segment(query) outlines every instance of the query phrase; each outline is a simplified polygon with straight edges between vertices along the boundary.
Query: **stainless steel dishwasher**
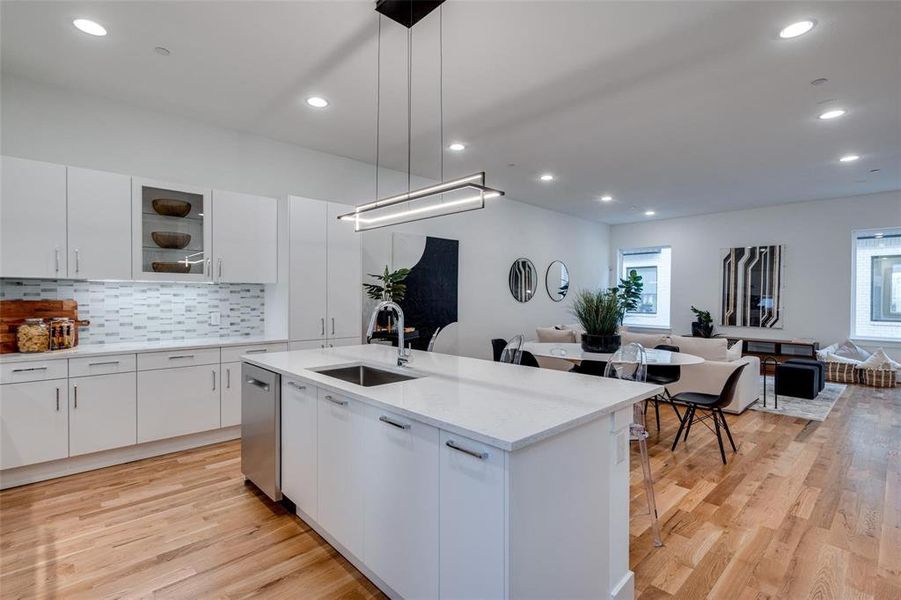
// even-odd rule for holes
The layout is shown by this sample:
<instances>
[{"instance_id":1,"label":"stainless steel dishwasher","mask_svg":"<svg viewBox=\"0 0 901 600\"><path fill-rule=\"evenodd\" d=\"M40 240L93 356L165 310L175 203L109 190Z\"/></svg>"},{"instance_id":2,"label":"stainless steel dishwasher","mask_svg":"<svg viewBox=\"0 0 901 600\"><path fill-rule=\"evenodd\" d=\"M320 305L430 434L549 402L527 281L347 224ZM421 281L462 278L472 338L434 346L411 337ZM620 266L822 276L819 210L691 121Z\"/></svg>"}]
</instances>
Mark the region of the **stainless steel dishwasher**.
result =
<instances>
[{"instance_id":1,"label":"stainless steel dishwasher","mask_svg":"<svg viewBox=\"0 0 901 600\"><path fill-rule=\"evenodd\" d=\"M281 500L280 479L280 376L273 372L242 362L241 417L241 466L243 475L274 501Z\"/></svg>"}]
</instances>

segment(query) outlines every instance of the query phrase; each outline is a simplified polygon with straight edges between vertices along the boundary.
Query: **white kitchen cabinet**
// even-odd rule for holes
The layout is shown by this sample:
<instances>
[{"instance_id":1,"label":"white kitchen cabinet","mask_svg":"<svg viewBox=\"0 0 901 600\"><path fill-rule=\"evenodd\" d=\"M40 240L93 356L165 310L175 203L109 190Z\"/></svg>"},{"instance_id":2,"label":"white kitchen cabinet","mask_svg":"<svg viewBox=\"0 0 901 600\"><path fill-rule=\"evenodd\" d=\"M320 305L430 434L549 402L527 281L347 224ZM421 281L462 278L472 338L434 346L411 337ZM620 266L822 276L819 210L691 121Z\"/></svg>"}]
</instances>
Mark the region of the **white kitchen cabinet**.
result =
<instances>
[{"instance_id":1,"label":"white kitchen cabinet","mask_svg":"<svg viewBox=\"0 0 901 600\"><path fill-rule=\"evenodd\" d=\"M143 371L137 373L138 443L215 429L220 427L220 399L219 364ZM140 354L137 361L140 367L141 361Z\"/></svg>"},{"instance_id":2,"label":"white kitchen cabinet","mask_svg":"<svg viewBox=\"0 0 901 600\"><path fill-rule=\"evenodd\" d=\"M362 305L361 250L360 234L354 231L353 223L337 220L339 215L352 211L355 207L330 202L327 207L328 269L327 282L328 322L328 338L360 338Z\"/></svg>"},{"instance_id":3,"label":"white kitchen cabinet","mask_svg":"<svg viewBox=\"0 0 901 600\"><path fill-rule=\"evenodd\" d=\"M214 190L213 201L215 208L215 218L213 222L213 257L214 277L217 282L260 283L273 283L277 281L278 199L233 192Z\"/></svg>"},{"instance_id":4,"label":"white kitchen cabinet","mask_svg":"<svg viewBox=\"0 0 901 600\"><path fill-rule=\"evenodd\" d=\"M241 424L241 361L221 364L221 382L222 386L221 390L220 407L220 427L227 427Z\"/></svg>"},{"instance_id":5,"label":"white kitchen cabinet","mask_svg":"<svg viewBox=\"0 0 901 600\"><path fill-rule=\"evenodd\" d=\"M132 259L131 218L132 204L131 176L72 167L67 167L68 277L72 279L130 279L132 274Z\"/></svg>"},{"instance_id":6,"label":"white kitchen cabinet","mask_svg":"<svg viewBox=\"0 0 901 600\"><path fill-rule=\"evenodd\" d=\"M136 373L130 372L113 374L71 378L69 382L69 456L73 456L132 445L137 442L136 426L137 412L136 385Z\"/></svg>"},{"instance_id":7,"label":"white kitchen cabinet","mask_svg":"<svg viewBox=\"0 0 901 600\"><path fill-rule=\"evenodd\" d=\"M440 598L505 598L504 570L505 566L505 452L460 436L441 431L439 448L440 506L439 514L440 562Z\"/></svg>"},{"instance_id":8,"label":"white kitchen cabinet","mask_svg":"<svg viewBox=\"0 0 901 600\"><path fill-rule=\"evenodd\" d=\"M363 557L364 513L364 499L367 495L362 482L363 454L361 428L362 408L359 403L333 392L319 389L317 415L317 460L318 522L340 544L357 557Z\"/></svg>"},{"instance_id":9,"label":"white kitchen cabinet","mask_svg":"<svg viewBox=\"0 0 901 600\"><path fill-rule=\"evenodd\" d=\"M169 183L133 177L132 186L133 278L137 280L191 281L200 282L212 281L212 236L213 208L211 200L211 190L196 186ZM164 209L163 205L179 205L188 207L185 215L165 214L173 211Z\"/></svg>"},{"instance_id":10,"label":"white kitchen cabinet","mask_svg":"<svg viewBox=\"0 0 901 600\"><path fill-rule=\"evenodd\" d=\"M309 384L283 377L281 400L282 405L281 420L281 492L295 503L296 507L312 519L317 519L317 499L318 495L317 476L317 419L318 403L317 388Z\"/></svg>"},{"instance_id":11,"label":"white kitchen cabinet","mask_svg":"<svg viewBox=\"0 0 901 600\"><path fill-rule=\"evenodd\" d=\"M364 554L366 565L403 598L437 598L439 593L439 475L438 471L439 449L439 432L437 428L384 411L368 405L363 405L363 443L365 447L363 477L365 492L364 525Z\"/></svg>"},{"instance_id":12,"label":"white kitchen cabinet","mask_svg":"<svg viewBox=\"0 0 901 600\"><path fill-rule=\"evenodd\" d=\"M351 206L295 197L290 197L290 292L289 336L292 341L329 340L351 338L359 341L361 334L361 251L360 238L349 223L338 221L337 216L352 210Z\"/></svg>"},{"instance_id":13,"label":"white kitchen cabinet","mask_svg":"<svg viewBox=\"0 0 901 600\"><path fill-rule=\"evenodd\" d=\"M67 277L66 189L66 166L13 157L3 156L0 177L2 188L0 192L0 277L49 278Z\"/></svg>"},{"instance_id":14,"label":"white kitchen cabinet","mask_svg":"<svg viewBox=\"0 0 901 600\"><path fill-rule=\"evenodd\" d=\"M67 383L66 379L58 379L3 385L0 389L0 462L0 470L65 458L68 456L68 416Z\"/></svg>"}]
</instances>

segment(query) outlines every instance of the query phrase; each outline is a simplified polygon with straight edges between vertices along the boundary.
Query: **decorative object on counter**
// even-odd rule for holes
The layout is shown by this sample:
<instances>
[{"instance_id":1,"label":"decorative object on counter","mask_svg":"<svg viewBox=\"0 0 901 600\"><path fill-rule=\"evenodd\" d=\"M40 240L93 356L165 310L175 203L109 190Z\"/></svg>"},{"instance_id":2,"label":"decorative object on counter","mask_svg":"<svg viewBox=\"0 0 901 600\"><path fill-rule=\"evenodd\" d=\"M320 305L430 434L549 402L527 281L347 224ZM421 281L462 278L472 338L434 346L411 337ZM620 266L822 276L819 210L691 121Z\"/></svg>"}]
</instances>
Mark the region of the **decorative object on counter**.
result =
<instances>
[{"instance_id":1,"label":"decorative object on counter","mask_svg":"<svg viewBox=\"0 0 901 600\"><path fill-rule=\"evenodd\" d=\"M184 262L165 262L155 261L151 263L151 265L154 272L165 273L189 273L191 269L191 264Z\"/></svg>"},{"instance_id":2,"label":"decorative object on counter","mask_svg":"<svg viewBox=\"0 0 901 600\"><path fill-rule=\"evenodd\" d=\"M389 267L386 265L382 274L371 274L367 275L381 283L362 283L369 299L380 301L388 300L398 303L405 297L406 291L405 281L410 272L409 268L401 268L394 271L389 271ZM382 310L378 316L377 330L390 332L394 329L391 310Z\"/></svg>"},{"instance_id":3,"label":"decorative object on counter","mask_svg":"<svg viewBox=\"0 0 901 600\"><path fill-rule=\"evenodd\" d=\"M50 327L50 350L70 349L76 346L75 332L77 327L76 322L71 319L64 317L56 317L51 320ZM80 321L79 324L84 323L89 325L89 321Z\"/></svg>"},{"instance_id":4,"label":"decorative object on counter","mask_svg":"<svg viewBox=\"0 0 901 600\"><path fill-rule=\"evenodd\" d=\"M768 328L783 328L782 312L784 302L782 297L783 279L783 245L778 245L727 248L721 252L721 274L722 288L721 325Z\"/></svg>"},{"instance_id":5,"label":"decorative object on counter","mask_svg":"<svg viewBox=\"0 0 901 600\"><path fill-rule=\"evenodd\" d=\"M568 292L570 283L568 268L562 261L554 260L549 266L546 272L545 283L547 292L552 301L557 302L561 302L566 296Z\"/></svg>"},{"instance_id":6,"label":"decorative object on counter","mask_svg":"<svg viewBox=\"0 0 901 600\"><path fill-rule=\"evenodd\" d=\"M699 309L692 305L690 309L696 315L696 321L691 323L692 335L694 337L700 337L709 338L713 337L713 320L709 311Z\"/></svg>"},{"instance_id":7,"label":"decorative object on counter","mask_svg":"<svg viewBox=\"0 0 901 600\"><path fill-rule=\"evenodd\" d=\"M0 353L13 353L18 352L18 328L28 319L40 319L46 321L60 317L70 319L74 326L74 337L73 346L78 344L78 329L87 326L90 322L78 320L78 303L74 300L42 300L2 299L0 303ZM4 294L8 290L9 280L3 280ZM45 351L50 349L50 334L48 329L48 343Z\"/></svg>"},{"instance_id":8,"label":"decorative object on counter","mask_svg":"<svg viewBox=\"0 0 901 600\"><path fill-rule=\"evenodd\" d=\"M508 277L508 282L510 291L515 300L521 303L529 302L534 296L537 289L537 271L532 261L526 258L518 258L511 266Z\"/></svg>"},{"instance_id":9,"label":"decorative object on counter","mask_svg":"<svg viewBox=\"0 0 901 600\"><path fill-rule=\"evenodd\" d=\"M24 353L29 353L44 352L50 350L50 338L49 329L42 318L28 318L17 328L17 343L18 351Z\"/></svg>"},{"instance_id":10,"label":"decorative object on counter","mask_svg":"<svg viewBox=\"0 0 901 600\"><path fill-rule=\"evenodd\" d=\"M186 201L168 198L154 198L151 203L154 210L158 215L185 218L190 212L192 207L191 203Z\"/></svg>"},{"instance_id":11,"label":"decorative object on counter","mask_svg":"<svg viewBox=\"0 0 901 600\"><path fill-rule=\"evenodd\" d=\"M191 234L177 232L159 231L151 232L151 238L159 247L167 249L183 249L188 246L192 238Z\"/></svg>"},{"instance_id":12,"label":"decorative object on counter","mask_svg":"<svg viewBox=\"0 0 901 600\"><path fill-rule=\"evenodd\" d=\"M598 353L613 353L621 346L621 337L617 332L626 313L635 309L640 302L643 285L640 277L635 270L631 270L628 277L620 280L619 286L603 290L580 290L576 296L571 311L583 329L581 344L584 351Z\"/></svg>"}]
</instances>

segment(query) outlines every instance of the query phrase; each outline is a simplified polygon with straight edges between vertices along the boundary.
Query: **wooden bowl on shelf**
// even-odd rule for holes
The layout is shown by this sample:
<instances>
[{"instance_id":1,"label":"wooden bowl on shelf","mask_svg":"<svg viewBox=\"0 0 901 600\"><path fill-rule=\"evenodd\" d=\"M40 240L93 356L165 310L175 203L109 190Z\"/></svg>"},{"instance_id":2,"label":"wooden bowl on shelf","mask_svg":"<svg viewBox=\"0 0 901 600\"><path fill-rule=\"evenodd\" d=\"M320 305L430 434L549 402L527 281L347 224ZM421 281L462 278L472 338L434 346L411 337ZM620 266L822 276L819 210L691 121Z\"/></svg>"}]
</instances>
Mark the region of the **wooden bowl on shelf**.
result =
<instances>
[{"instance_id":1,"label":"wooden bowl on shelf","mask_svg":"<svg viewBox=\"0 0 901 600\"><path fill-rule=\"evenodd\" d=\"M167 273L190 273L191 265L184 262L159 262L155 261L151 263L151 265L154 272Z\"/></svg>"},{"instance_id":2,"label":"wooden bowl on shelf","mask_svg":"<svg viewBox=\"0 0 901 600\"><path fill-rule=\"evenodd\" d=\"M165 198L157 198L152 200L151 204L155 212L160 215L178 217L182 218L186 216L190 213L192 206L190 202L175 199Z\"/></svg>"},{"instance_id":3,"label":"wooden bowl on shelf","mask_svg":"<svg viewBox=\"0 0 901 600\"><path fill-rule=\"evenodd\" d=\"M182 249L188 246L192 238L190 234L175 232L156 231L151 233L151 238L159 247L169 249Z\"/></svg>"}]
</instances>

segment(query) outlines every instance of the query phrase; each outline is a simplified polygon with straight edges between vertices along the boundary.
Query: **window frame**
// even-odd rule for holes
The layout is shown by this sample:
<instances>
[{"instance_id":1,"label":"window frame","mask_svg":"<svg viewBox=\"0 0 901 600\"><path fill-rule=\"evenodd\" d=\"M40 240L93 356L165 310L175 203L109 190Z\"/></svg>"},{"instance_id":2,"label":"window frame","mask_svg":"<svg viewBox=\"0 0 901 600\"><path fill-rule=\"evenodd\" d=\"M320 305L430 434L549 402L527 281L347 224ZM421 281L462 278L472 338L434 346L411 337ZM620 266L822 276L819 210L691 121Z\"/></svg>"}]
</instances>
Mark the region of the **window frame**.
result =
<instances>
[{"instance_id":1,"label":"window frame","mask_svg":"<svg viewBox=\"0 0 901 600\"><path fill-rule=\"evenodd\" d=\"M891 347L901 347L901 320L879 321L870 319L870 322L878 323L899 324L899 334L893 337L868 334L864 334L857 331L857 319L858 305L857 296L858 270L857 266L858 258L858 239L875 238L877 233L882 233L885 237L892 238L901 235L901 225L887 227L858 229L851 230L850 241L850 259L851 267L850 290L850 306L849 325L850 339L855 341L879 343ZM868 316L872 318L872 295L869 303L871 305L866 308ZM870 269L870 293L872 294L872 273Z\"/></svg>"},{"instance_id":2,"label":"window frame","mask_svg":"<svg viewBox=\"0 0 901 600\"><path fill-rule=\"evenodd\" d=\"M617 249L617 267L615 273L615 285L626 275L624 263L626 257L643 254L662 254L664 250L668 250L668 264L669 270L667 292L669 296L667 300L668 310L665 314L661 309L660 265L647 265L643 268L657 268L657 299L654 313L629 312L624 315L623 325L640 329L659 330L670 331L672 326L672 288L673 270L672 245L657 245L655 246L621 248ZM652 317L656 320L665 320L665 323L648 323L634 322L635 317ZM629 317L633 317L633 322L629 322ZM632 265L629 269L639 268Z\"/></svg>"}]
</instances>

